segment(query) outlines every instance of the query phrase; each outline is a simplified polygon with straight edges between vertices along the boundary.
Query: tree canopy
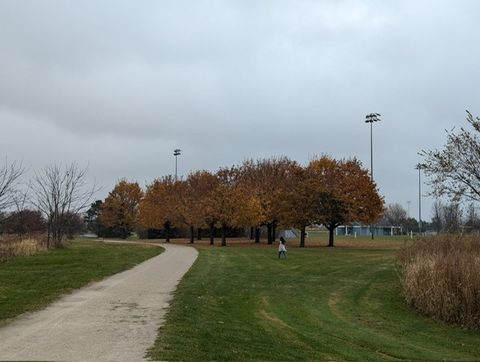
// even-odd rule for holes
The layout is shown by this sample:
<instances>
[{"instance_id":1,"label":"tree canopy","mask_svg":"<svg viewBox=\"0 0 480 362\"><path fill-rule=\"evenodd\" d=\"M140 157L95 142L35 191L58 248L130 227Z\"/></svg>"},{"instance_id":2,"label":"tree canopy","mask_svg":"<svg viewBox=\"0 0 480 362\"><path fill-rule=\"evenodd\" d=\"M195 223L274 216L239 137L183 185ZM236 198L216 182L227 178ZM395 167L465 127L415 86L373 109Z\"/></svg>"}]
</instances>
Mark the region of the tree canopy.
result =
<instances>
[{"instance_id":1,"label":"tree canopy","mask_svg":"<svg viewBox=\"0 0 480 362\"><path fill-rule=\"evenodd\" d=\"M444 196L448 197L454 201L459 201L463 199L474 201L480 201L480 118L474 117L468 110L466 119L471 129L461 127L459 131L452 130L446 131L447 135L447 140L442 150L423 150L420 154L424 159L423 163L419 165L428 178L428 183L431 187L431 192L433 196L440 197Z\"/></svg>"},{"instance_id":2,"label":"tree canopy","mask_svg":"<svg viewBox=\"0 0 480 362\"><path fill-rule=\"evenodd\" d=\"M121 179L109 194L105 201L101 206L100 219L103 225L120 230L122 238L128 237L137 225L138 219L139 204L142 198L143 193L137 182L131 183Z\"/></svg>"},{"instance_id":3,"label":"tree canopy","mask_svg":"<svg viewBox=\"0 0 480 362\"><path fill-rule=\"evenodd\" d=\"M168 176L152 181L143 195L137 184L133 185L122 182L111 192L103 207L105 215L103 219L111 224L107 217L122 218L122 225L128 224L131 228L137 218L131 217L131 223L124 220L127 213L121 209L126 204L125 197L135 190L135 201L138 205L138 224L147 229L165 229L167 242L172 228L180 228L189 229L190 243L194 243L194 230L208 227L210 231L210 239L212 244L215 228L221 229L222 245L226 245L227 230L237 228L249 228L256 231L256 241L259 241L259 227L266 226L268 243L272 243L275 239L277 225L288 228L293 226L301 230L301 246L305 245L306 227L313 224L323 224L330 232L329 246L334 246L333 231L340 224L354 221L368 223L375 221L381 216L383 209L383 200L379 195L375 184L371 180L368 173L356 159L336 160L326 155L313 160L305 167L285 157L245 161L242 165L222 168L215 173L204 171L191 172L185 180Z\"/></svg>"},{"instance_id":4,"label":"tree canopy","mask_svg":"<svg viewBox=\"0 0 480 362\"><path fill-rule=\"evenodd\" d=\"M343 223L350 222L372 223L380 218L383 212L384 199L379 195L376 185L357 159L336 160L327 156L323 156L310 162L307 168L307 174L314 180L315 184L313 193L315 200L314 204L317 214L316 222L325 226L329 231L329 247L334 245L334 229Z\"/></svg>"}]
</instances>

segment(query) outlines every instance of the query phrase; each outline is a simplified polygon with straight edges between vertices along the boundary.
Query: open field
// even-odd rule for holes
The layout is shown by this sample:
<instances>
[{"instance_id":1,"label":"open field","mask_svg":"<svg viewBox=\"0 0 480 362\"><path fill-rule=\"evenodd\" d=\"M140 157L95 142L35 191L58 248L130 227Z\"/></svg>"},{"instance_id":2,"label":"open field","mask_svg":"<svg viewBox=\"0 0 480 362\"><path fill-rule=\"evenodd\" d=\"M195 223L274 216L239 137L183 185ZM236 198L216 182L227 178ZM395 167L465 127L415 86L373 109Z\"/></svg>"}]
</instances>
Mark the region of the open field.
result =
<instances>
[{"instance_id":1,"label":"open field","mask_svg":"<svg viewBox=\"0 0 480 362\"><path fill-rule=\"evenodd\" d=\"M390 244L393 240L378 240L369 248L362 244L355 248L339 237L338 248L289 248L289 260L277 260L276 246L211 248L199 244L200 257L181 282L165 324L149 357L161 360L380 360L388 359L480 360L480 333L449 326L418 314L408 306L401 297L398 276L394 265L396 249Z\"/></svg>"},{"instance_id":2,"label":"open field","mask_svg":"<svg viewBox=\"0 0 480 362\"><path fill-rule=\"evenodd\" d=\"M106 244L98 241L86 240L72 242L66 249L58 249L42 252L33 256L18 257L13 260L0 264L0 323L26 312L42 308L61 295L90 283L132 267L143 261L161 253L163 249L158 247L114 244Z\"/></svg>"},{"instance_id":3,"label":"open field","mask_svg":"<svg viewBox=\"0 0 480 362\"><path fill-rule=\"evenodd\" d=\"M383 249L397 249L412 241L408 236L390 236L376 237L372 240L370 236L360 236L356 238L352 236L335 236L335 246L339 248L363 248L374 249L378 248ZM306 240L305 244L307 248L325 247L328 243L328 234L323 232L312 232ZM234 246L244 246L267 247L267 240L262 238L259 244L255 244L254 241L247 238L227 238L227 245ZM298 239L287 239L287 248L296 248L299 246L300 240ZM204 236L202 240L195 240L194 245L209 245L209 238ZM184 244L188 244L189 240L184 238L182 239L171 239L171 243ZM221 242L220 238L215 238L215 245L218 246ZM156 240L149 240L149 242L164 242L164 239L158 239ZM278 245L278 238L275 244Z\"/></svg>"}]
</instances>

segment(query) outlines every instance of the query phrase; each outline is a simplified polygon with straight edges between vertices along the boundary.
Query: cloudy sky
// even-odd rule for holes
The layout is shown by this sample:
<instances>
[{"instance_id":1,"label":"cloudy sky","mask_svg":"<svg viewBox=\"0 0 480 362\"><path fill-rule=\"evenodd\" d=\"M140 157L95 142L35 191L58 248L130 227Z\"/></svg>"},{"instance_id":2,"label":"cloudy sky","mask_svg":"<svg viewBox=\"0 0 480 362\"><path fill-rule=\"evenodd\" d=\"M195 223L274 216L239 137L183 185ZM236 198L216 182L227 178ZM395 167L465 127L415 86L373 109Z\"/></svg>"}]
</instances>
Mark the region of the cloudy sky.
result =
<instances>
[{"instance_id":1,"label":"cloudy sky","mask_svg":"<svg viewBox=\"0 0 480 362\"><path fill-rule=\"evenodd\" d=\"M122 176L144 184L156 177L174 172L173 148L182 148L178 172L183 175L195 169L213 170L245 159L284 155L306 164L314 155L325 153L338 158L356 156L370 168L370 131L364 120L366 113L379 112L383 121L374 125L375 178L387 202L399 202L407 209L407 201L411 201L411 215L417 215L418 176L413 167L420 159L417 153L420 149L441 147L445 140L445 129L465 125L465 108L479 115L480 2L475 0L364 0L178 1L74 1L0 0L0 155L22 160L32 171L53 163L77 161L81 165L89 165L89 175L103 186L102 198ZM429 217L431 200L425 199L425 218Z\"/></svg>"}]
</instances>

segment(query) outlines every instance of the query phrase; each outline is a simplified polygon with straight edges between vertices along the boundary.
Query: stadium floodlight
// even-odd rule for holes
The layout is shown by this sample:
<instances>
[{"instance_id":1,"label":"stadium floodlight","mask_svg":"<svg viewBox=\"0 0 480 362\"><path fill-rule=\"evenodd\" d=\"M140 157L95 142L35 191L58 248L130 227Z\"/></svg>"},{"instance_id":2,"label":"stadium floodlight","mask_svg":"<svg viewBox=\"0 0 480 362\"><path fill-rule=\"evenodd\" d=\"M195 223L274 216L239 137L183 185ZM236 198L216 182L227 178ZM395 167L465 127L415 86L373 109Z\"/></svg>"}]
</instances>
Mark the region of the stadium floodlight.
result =
<instances>
[{"instance_id":1,"label":"stadium floodlight","mask_svg":"<svg viewBox=\"0 0 480 362\"><path fill-rule=\"evenodd\" d=\"M175 181L179 180L178 179L178 163L177 159L180 154L181 156L181 150L179 149L175 149L173 154L175 157Z\"/></svg>"},{"instance_id":2,"label":"stadium floodlight","mask_svg":"<svg viewBox=\"0 0 480 362\"><path fill-rule=\"evenodd\" d=\"M366 114L366 118L365 123L370 123L371 133L371 178L373 182L373 123L381 121L382 120L378 117L382 116L378 113L371 113L367 115Z\"/></svg>"},{"instance_id":3,"label":"stadium floodlight","mask_svg":"<svg viewBox=\"0 0 480 362\"><path fill-rule=\"evenodd\" d=\"M418 226L419 224L419 233L422 234L422 219L421 204L422 200L421 189L421 170L425 168L425 167L423 164L419 163L414 168L418 170L418 185L419 189L418 193L419 213Z\"/></svg>"},{"instance_id":4,"label":"stadium floodlight","mask_svg":"<svg viewBox=\"0 0 480 362\"><path fill-rule=\"evenodd\" d=\"M371 113L366 115L366 118L365 123L370 123L370 130L371 140L370 144L371 152L371 179L373 183L373 131L373 123L381 121L380 117L382 116L378 113ZM374 234L373 225L371 225L371 235L372 239L374 238Z\"/></svg>"}]
</instances>

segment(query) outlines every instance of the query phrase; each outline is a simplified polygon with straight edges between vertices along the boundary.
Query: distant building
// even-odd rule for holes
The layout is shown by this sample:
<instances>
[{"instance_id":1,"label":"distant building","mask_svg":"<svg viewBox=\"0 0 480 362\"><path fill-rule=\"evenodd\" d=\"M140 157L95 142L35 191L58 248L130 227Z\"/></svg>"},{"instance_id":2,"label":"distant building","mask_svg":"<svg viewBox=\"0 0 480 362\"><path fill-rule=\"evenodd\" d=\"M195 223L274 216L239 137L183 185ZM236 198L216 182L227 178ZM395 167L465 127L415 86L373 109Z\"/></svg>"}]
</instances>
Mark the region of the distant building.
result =
<instances>
[{"instance_id":1,"label":"distant building","mask_svg":"<svg viewBox=\"0 0 480 362\"><path fill-rule=\"evenodd\" d=\"M370 226L357 223L353 223L352 225L341 225L336 228L336 235L366 236L372 234L372 230ZM373 226L373 234L377 236L386 236L403 235L403 227L399 226Z\"/></svg>"}]
</instances>

